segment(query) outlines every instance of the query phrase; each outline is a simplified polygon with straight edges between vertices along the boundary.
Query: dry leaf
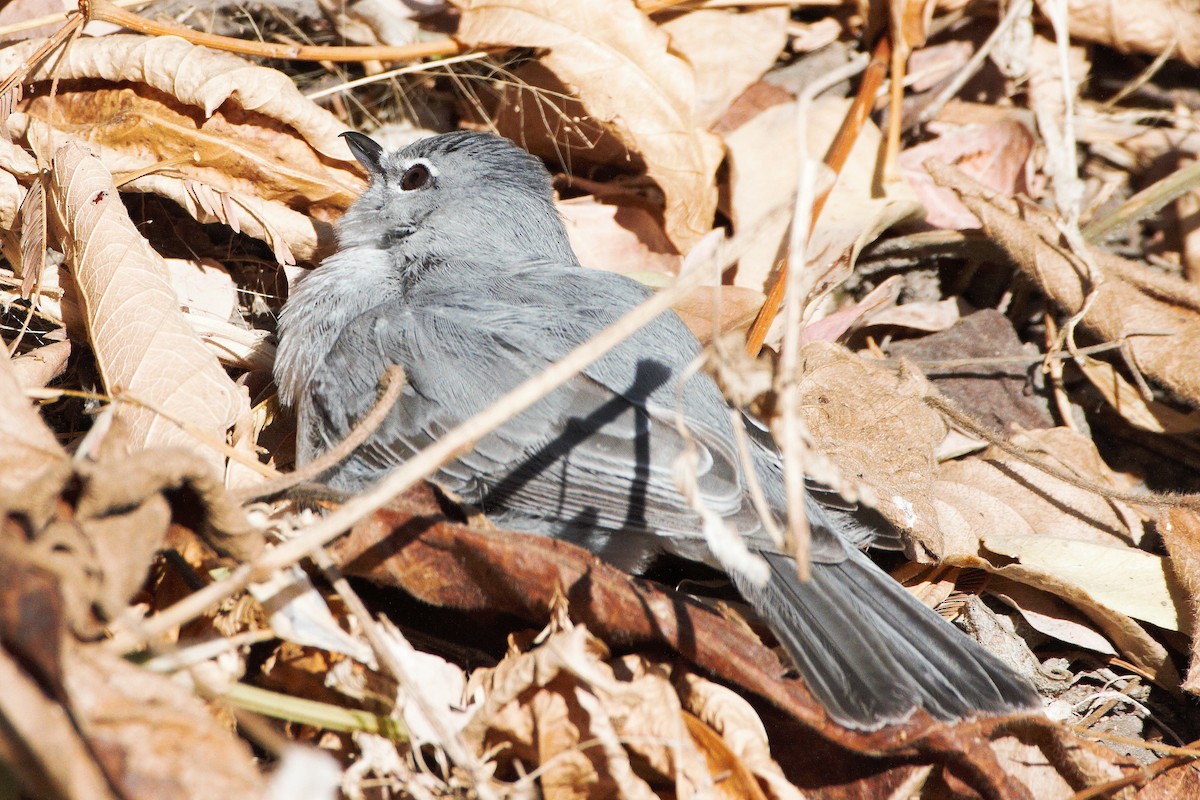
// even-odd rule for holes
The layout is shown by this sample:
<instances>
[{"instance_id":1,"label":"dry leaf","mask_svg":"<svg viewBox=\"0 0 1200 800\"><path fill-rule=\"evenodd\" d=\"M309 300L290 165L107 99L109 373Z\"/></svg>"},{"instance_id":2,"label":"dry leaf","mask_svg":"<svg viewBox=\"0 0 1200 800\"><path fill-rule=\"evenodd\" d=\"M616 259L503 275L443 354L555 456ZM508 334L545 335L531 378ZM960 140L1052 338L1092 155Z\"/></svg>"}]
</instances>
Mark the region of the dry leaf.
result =
<instances>
[{"instance_id":1,"label":"dry leaf","mask_svg":"<svg viewBox=\"0 0 1200 800\"><path fill-rule=\"evenodd\" d=\"M524 0L502 3L495 0L457 0L463 14L455 37L465 44L482 47L492 45L541 48L549 51L540 61L577 96L590 115L604 124L621 143L645 162L647 175L657 183L665 197L664 219L667 234L680 252L685 252L711 228L717 198L712 179L721 158L720 142L699 124L694 106L695 81L691 65L672 51L669 39L628 0L585 0L567 5Z\"/></svg>"},{"instance_id":2,"label":"dry leaf","mask_svg":"<svg viewBox=\"0 0 1200 800\"><path fill-rule=\"evenodd\" d=\"M1200 516L1195 511L1184 509L1169 509L1160 518L1159 529L1170 556L1169 565L1178 583L1184 587L1185 595L1180 601L1194 615L1197 610L1197 603L1200 596ZM1188 668L1183 688L1194 694L1200 693L1200 638L1193 636Z\"/></svg>"},{"instance_id":3,"label":"dry leaf","mask_svg":"<svg viewBox=\"0 0 1200 800\"><path fill-rule=\"evenodd\" d=\"M938 516L931 501L936 470L932 451L945 434L945 422L921 399L928 388L921 377L911 374L901 376L893 369L825 342L812 342L801 349L802 373L799 408L807 427L823 452L836 464L843 475L855 476L874 492L880 512L922 546L939 553Z\"/></svg>"},{"instance_id":4,"label":"dry leaf","mask_svg":"<svg viewBox=\"0 0 1200 800\"><path fill-rule=\"evenodd\" d=\"M991 190L1009 196L1016 194L1023 184L1026 163L1033 148L1034 138L1025 126L1013 121L1003 121L996 124L964 127L908 149L900 154L898 161L902 174L925 207L925 219L931 226L950 229L967 229L980 227L979 220L965 208L952 191L936 185L922 165L930 158L953 165Z\"/></svg>"},{"instance_id":5,"label":"dry leaf","mask_svg":"<svg viewBox=\"0 0 1200 800\"><path fill-rule=\"evenodd\" d=\"M787 39L788 10L782 7L713 8L697 8L664 21L660 27L670 36L672 50L688 61L695 73L696 92L695 125L708 130L719 120L734 100L773 66Z\"/></svg>"},{"instance_id":6,"label":"dry leaf","mask_svg":"<svg viewBox=\"0 0 1200 800\"><path fill-rule=\"evenodd\" d=\"M199 445L192 434L181 429L174 420L184 421L219 444L236 421L250 413L246 390L236 387L188 326L171 289L166 266L132 224L107 171L97 158L76 144L66 144L55 154L51 199L55 222L81 300L88 339L109 394L126 393L155 410L130 402L119 403L118 416L126 422L134 448L180 444L200 454L215 469L223 470L224 455L213 447Z\"/></svg>"},{"instance_id":7,"label":"dry leaf","mask_svg":"<svg viewBox=\"0 0 1200 800\"><path fill-rule=\"evenodd\" d=\"M6 353L0 355L0 461L7 467L0 470L0 491L13 491L25 484L29 479L64 462L67 456L54 435L45 425L26 397L17 373Z\"/></svg>"},{"instance_id":8,"label":"dry leaf","mask_svg":"<svg viewBox=\"0 0 1200 800\"><path fill-rule=\"evenodd\" d=\"M1127 341L1132 359L1146 375L1200 406L1200 370L1194 369L1193 353L1200 349L1200 300L1196 288L1172 276L1151 273L1148 268L1090 248L1088 255L1105 278L1094 290L1094 299L1081 323L1104 341ZM1083 278L1087 273L1081 262L1060 245L1060 233L1047 212L1039 207L996 195L952 168L936 162L926 162L926 168L939 184L953 188L967 207L980 218L989 237L1007 250L1017 265L1059 306L1072 315L1081 309L1085 296Z\"/></svg>"},{"instance_id":9,"label":"dry leaf","mask_svg":"<svg viewBox=\"0 0 1200 800\"><path fill-rule=\"evenodd\" d=\"M202 222L220 221L268 243L283 263L296 256L309 261L333 246L332 224L363 186L344 144L336 137L345 126L326 111L305 99L283 73L173 38L121 35L73 41L57 71L63 84L51 107L49 97L28 99L9 125L47 159L67 136L88 140L111 172L135 175L122 189L156 192L173 200ZM0 52L0 75L19 62L35 41ZM118 85L97 87L80 81L99 77ZM45 80L43 73L35 73L34 80Z\"/></svg>"},{"instance_id":10,"label":"dry leaf","mask_svg":"<svg viewBox=\"0 0 1200 800\"><path fill-rule=\"evenodd\" d=\"M738 234L752 232L749 247L739 260L734 282L736 286L763 291L778 262L783 258L790 215L771 213L781 207L789 207L794 203L799 165L796 138L797 132L796 103L788 102L770 106L725 134L729 172L729 215Z\"/></svg>"},{"instance_id":11,"label":"dry leaf","mask_svg":"<svg viewBox=\"0 0 1200 800\"><path fill-rule=\"evenodd\" d=\"M585 267L616 272L659 272L671 275L677 274L683 259L675 250L663 231L660 222L648 211L637 206L602 203L593 197L587 196L560 202L557 206L563 219L572 248Z\"/></svg>"},{"instance_id":12,"label":"dry leaf","mask_svg":"<svg viewBox=\"0 0 1200 800\"><path fill-rule=\"evenodd\" d=\"M1192 66L1200 65L1200 23L1191 4L1177 0L1140 0L1136 3L1097 3L1090 0L1066 0L1070 32L1072 36L1110 46L1120 52L1135 52L1156 56L1168 49L1173 49L1177 56Z\"/></svg>"}]
</instances>

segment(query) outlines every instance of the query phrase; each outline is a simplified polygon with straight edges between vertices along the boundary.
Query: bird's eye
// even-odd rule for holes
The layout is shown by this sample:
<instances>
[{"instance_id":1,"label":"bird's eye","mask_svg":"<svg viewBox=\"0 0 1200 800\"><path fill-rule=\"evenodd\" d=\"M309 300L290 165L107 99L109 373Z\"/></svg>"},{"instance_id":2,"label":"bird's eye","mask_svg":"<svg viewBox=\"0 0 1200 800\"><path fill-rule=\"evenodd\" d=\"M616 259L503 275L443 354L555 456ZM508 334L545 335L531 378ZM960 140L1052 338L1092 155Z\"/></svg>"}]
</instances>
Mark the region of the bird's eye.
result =
<instances>
[{"instance_id":1,"label":"bird's eye","mask_svg":"<svg viewBox=\"0 0 1200 800\"><path fill-rule=\"evenodd\" d=\"M404 173L401 179L401 188L405 191L410 191L420 189L428 185L432 177L429 167L423 163L418 162L410 166Z\"/></svg>"}]
</instances>

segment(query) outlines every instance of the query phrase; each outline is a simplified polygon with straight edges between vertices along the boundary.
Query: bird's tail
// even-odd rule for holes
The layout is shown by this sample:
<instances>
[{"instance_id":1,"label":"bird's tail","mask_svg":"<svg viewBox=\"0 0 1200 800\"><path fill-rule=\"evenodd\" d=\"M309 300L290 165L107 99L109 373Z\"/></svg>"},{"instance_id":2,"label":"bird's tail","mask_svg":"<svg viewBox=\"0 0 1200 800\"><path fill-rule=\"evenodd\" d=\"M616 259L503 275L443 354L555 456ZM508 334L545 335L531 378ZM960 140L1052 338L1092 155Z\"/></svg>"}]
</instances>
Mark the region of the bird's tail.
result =
<instances>
[{"instance_id":1,"label":"bird's tail","mask_svg":"<svg viewBox=\"0 0 1200 800\"><path fill-rule=\"evenodd\" d=\"M849 728L868 730L906 720L918 706L937 719L945 720L1030 709L1039 706L1039 698L1030 686L995 657L929 609L855 548L847 548L850 556L838 564L814 563L810 581L799 581L794 562L786 556L763 554L772 570L765 587L739 587L767 621L794 660L807 685L835 721Z\"/></svg>"}]
</instances>

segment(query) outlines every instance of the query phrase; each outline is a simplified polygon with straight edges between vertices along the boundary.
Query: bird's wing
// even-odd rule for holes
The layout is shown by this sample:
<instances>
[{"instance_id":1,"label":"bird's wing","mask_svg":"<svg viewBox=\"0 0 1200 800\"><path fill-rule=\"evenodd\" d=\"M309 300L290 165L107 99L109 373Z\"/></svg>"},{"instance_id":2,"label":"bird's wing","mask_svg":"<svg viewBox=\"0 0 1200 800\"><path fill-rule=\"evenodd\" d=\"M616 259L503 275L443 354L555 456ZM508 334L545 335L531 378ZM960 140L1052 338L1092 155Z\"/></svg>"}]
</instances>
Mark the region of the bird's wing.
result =
<instances>
[{"instance_id":1,"label":"bird's wing","mask_svg":"<svg viewBox=\"0 0 1200 800\"><path fill-rule=\"evenodd\" d=\"M675 426L677 392L697 455L695 467L702 502L764 548L770 547L746 496L726 405L708 377L699 374L680 386L680 377L699 346L674 315L665 315L528 410L517 415L439 473L438 479L445 487L502 521L525 522L547 532L571 535L557 525L604 532L644 533L685 539L702 537L698 517L675 486L675 460L689 443ZM409 379L399 407L343 467L346 475L372 476L393 467L605 327L645 296L646 290L618 276L585 270L540 268L500 277L465 275L431 301L404 314L382 307L352 323L331 352L319 380L339 380L341 375L382 373L389 363L400 363ZM318 415L337 438L368 410L374 394L366 386L354 388L367 402L355 409L320 407Z\"/></svg>"}]
</instances>

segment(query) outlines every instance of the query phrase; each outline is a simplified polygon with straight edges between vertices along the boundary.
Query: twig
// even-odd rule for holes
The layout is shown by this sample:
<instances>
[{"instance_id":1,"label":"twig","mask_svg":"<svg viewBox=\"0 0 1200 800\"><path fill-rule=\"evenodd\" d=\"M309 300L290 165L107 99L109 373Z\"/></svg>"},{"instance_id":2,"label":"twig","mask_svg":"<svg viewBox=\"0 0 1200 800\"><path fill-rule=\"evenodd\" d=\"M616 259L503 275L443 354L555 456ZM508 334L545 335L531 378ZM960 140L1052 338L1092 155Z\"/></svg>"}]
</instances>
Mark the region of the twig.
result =
<instances>
[{"instance_id":1,"label":"twig","mask_svg":"<svg viewBox=\"0 0 1200 800\"><path fill-rule=\"evenodd\" d=\"M313 101L332 95L402 75L417 73L464 62L482 59L490 54L486 51L478 51L433 61L424 62L374 74L306 94L306 98Z\"/></svg>"},{"instance_id":2,"label":"twig","mask_svg":"<svg viewBox=\"0 0 1200 800\"><path fill-rule=\"evenodd\" d=\"M379 662L397 681L433 728L439 739L438 743L453 763L469 773L475 794L486 800L497 797L491 787L491 783L482 765L464 741L459 731L452 729L446 722L440 708L435 708L422 691L419 683L392 651L366 606L323 548L318 548L309 554L321 569L351 613L356 617ZM392 371L399 368L391 367L388 374L394 376ZM402 381L392 380L394 386Z\"/></svg>"},{"instance_id":3,"label":"twig","mask_svg":"<svg viewBox=\"0 0 1200 800\"><path fill-rule=\"evenodd\" d=\"M336 446L297 470L264 483L230 493L231 500L239 503L280 493L300 484L314 479L348 456L369 437L381 423L399 398L405 383L404 371L398 366L394 365L388 367L379 383L385 388L372 410L359 420L343 440Z\"/></svg>"},{"instance_id":4,"label":"twig","mask_svg":"<svg viewBox=\"0 0 1200 800\"><path fill-rule=\"evenodd\" d=\"M445 38L399 46L315 46L254 42L202 32L176 24L152 20L117 7L109 0L79 0L80 11L90 20L103 20L135 31L158 36L177 36L195 44L243 55L287 60L348 62L375 61L414 61L422 58L457 55L468 49L454 39Z\"/></svg>"},{"instance_id":5,"label":"twig","mask_svg":"<svg viewBox=\"0 0 1200 800\"><path fill-rule=\"evenodd\" d=\"M1090 243L1097 243L1113 230L1151 216L1171 202L1200 186L1200 160L1171 174L1132 196L1111 212L1088 223L1082 230L1083 237Z\"/></svg>"},{"instance_id":6,"label":"twig","mask_svg":"<svg viewBox=\"0 0 1200 800\"><path fill-rule=\"evenodd\" d=\"M929 406L947 417L966 432L989 443L1015 459L1073 487L1094 493L1107 499L1154 508L1181 508L1200 511L1200 495L1159 495L1117 491L1090 480L1086 480L1064 469L1052 465L996 434L959 409L945 397L927 393L922 399Z\"/></svg>"},{"instance_id":7,"label":"twig","mask_svg":"<svg viewBox=\"0 0 1200 800\"><path fill-rule=\"evenodd\" d=\"M942 90L918 115L915 124L923 125L934 119L942 109L978 71L992 50L1002 38L1016 23L1020 18L1031 10L1033 0L1015 0L997 26L981 46L975 52L964 66L956 73Z\"/></svg>"},{"instance_id":8,"label":"twig","mask_svg":"<svg viewBox=\"0 0 1200 800\"><path fill-rule=\"evenodd\" d=\"M877 45L866 68L857 94L825 156L824 162L836 174L840 174L861 129L872 110L876 94L886 73L890 55L890 46L885 35ZM767 297L747 335L746 350L752 357L757 357L769 330L783 302L789 268L786 260L781 264L767 293ZM858 71L857 61L833 72L806 88L805 92L814 96L826 87L834 85ZM813 203L809 226L813 226L833 188L832 184L828 190ZM808 132L800 131L801 142Z\"/></svg>"}]
</instances>

